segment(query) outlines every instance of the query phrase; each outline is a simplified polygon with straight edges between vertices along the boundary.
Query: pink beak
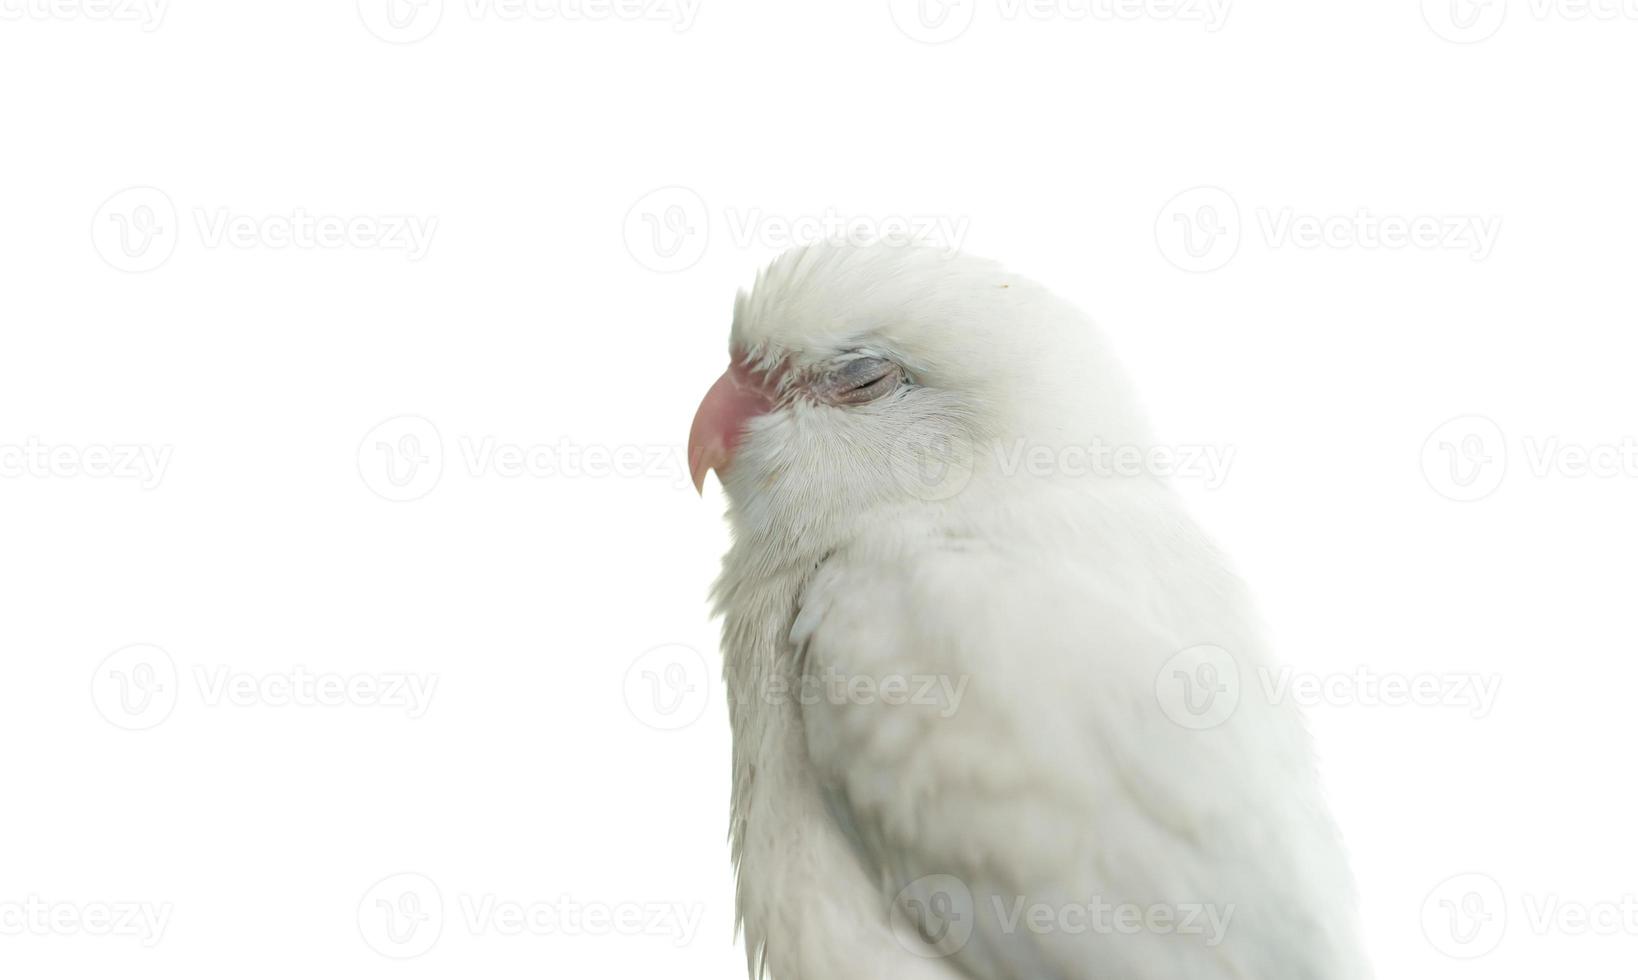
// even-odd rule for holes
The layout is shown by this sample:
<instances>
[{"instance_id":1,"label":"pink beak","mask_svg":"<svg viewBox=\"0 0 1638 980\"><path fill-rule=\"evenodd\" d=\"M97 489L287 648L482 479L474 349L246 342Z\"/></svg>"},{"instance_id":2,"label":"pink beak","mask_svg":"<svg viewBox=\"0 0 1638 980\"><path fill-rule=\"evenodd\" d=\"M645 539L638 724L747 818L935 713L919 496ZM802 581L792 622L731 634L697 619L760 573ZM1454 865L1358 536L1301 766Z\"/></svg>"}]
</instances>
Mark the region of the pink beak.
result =
<instances>
[{"instance_id":1,"label":"pink beak","mask_svg":"<svg viewBox=\"0 0 1638 980\"><path fill-rule=\"evenodd\" d=\"M751 420L771 410L775 401L768 389L736 362L712 385L697 409L690 432L688 450L691 476L698 491L702 492L706 472L715 468L719 473L730 464L747 425Z\"/></svg>"}]
</instances>

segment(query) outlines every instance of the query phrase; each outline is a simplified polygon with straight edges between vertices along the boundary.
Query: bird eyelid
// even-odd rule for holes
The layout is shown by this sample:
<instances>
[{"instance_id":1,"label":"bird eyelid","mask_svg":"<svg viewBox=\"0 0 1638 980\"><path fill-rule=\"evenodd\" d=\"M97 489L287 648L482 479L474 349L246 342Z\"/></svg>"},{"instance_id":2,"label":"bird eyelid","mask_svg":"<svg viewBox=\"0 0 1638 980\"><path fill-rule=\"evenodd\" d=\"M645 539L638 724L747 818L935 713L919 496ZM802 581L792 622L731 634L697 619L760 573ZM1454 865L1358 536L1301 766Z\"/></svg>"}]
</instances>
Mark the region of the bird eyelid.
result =
<instances>
[{"instance_id":1,"label":"bird eyelid","mask_svg":"<svg viewBox=\"0 0 1638 980\"><path fill-rule=\"evenodd\" d=\"M894 360L865 352L854 352L854 355L817 380L815 391L824 400L838 405L861 404L874 400L896 389L904 379L904 370Z\"/></svg>"}]
</instances>

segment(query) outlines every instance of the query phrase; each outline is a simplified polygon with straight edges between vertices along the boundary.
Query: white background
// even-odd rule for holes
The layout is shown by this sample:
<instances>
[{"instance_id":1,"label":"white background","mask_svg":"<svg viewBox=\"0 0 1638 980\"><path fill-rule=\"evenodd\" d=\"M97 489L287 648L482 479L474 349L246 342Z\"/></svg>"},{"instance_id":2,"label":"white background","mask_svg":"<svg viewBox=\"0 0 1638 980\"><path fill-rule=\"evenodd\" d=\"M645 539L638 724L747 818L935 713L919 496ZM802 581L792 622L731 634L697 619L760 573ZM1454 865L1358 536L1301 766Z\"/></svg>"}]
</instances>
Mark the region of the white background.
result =
<instances>
[{"instance_id":1,"label":"white background","mask_svg":"<svg viewBox=\"0 0 1638 980\"><path fill-rule=\"evenodd\" d=\"M791 4L714 0L630 8L545 0L522 12L461 0L388 10L387 0L267 3L0 0L3 107L0 356L0 723L8 769L0 811L0 973L6 976L739 977L727 848L728 742L707 589L727 540L714 481L699 501L680 465L694 403L723 366L731 298L762 263L830 216L880 230L897 219L1054 286L1106 324L1170 444L1233 451L1230 470L1179 486L1258 592L1283 660L1333 693L1309 711L1329 790L1356 864L1368 939L1381 977L1630 977L1638 958L1633 796L1635 454L1633 97L1638 4L1586 10L1567 1L1065 5L863 3ZM1369 678L1499 683L1494 703L1379 704ZM99 917L146 905L166 926L109 930ZM1617 912L1610 935L1577 934L1575 912ZM1382 243L1425 218L1435 238ZM432 689L406 704L405 677ZM497 909L532 911L522 930Z\"/></svg>"}]
</instances>

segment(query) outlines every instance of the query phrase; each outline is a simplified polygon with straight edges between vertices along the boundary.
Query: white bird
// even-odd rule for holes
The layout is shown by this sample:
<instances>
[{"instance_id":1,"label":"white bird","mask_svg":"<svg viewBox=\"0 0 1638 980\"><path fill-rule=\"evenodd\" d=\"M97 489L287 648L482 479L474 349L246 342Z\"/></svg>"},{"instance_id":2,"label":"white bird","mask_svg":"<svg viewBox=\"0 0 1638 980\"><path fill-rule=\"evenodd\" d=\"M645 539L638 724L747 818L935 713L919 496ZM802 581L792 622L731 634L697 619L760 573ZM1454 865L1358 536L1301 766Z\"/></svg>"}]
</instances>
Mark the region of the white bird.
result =
<instances>
[{"instance_id":1,"label":"white bird","mask_svg":"<svg viewBox=\"0 0 1638 980\"><path fill-rule=\"evenodd\" d=\"M1142 459L1154 445L1129 383L1089 319L1049 291L990 262L927 247L818 244L782 254L735 303L728 370L701 402L689 441L695 483L716 468L728 500L733 542L717 585L733 741L732 839L739 916L752 973L780 980L1219 980L1352 980L1369 974L1357 938L1350 874L1316 779L1308 738L1293 706L1262 694L1253 673L1271 660L1246 591L1161 478L1097 461Z\"/></svg>"}]
</instances>

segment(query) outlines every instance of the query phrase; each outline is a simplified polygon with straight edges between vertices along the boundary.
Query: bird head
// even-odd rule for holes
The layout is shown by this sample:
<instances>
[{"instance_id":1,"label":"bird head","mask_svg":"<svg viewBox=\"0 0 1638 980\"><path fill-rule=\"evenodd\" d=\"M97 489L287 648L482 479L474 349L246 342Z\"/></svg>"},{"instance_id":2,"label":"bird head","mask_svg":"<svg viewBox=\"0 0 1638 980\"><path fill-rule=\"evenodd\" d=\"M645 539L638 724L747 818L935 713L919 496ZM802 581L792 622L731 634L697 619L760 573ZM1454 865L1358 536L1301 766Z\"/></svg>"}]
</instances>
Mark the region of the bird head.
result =
<instances>
[{"instance_id":1,"label":"bird head","mask_svg":"<svg viewBox=\"0 0 1638 980\"><path fill-rule=\"evenodd\" d=\"M929 516L1018 489L1021 483L1052 479L1055 474L1021 467L1022 453L1100 439L1138 444L1145 438L1143 423L1125 378L1087 317L1045 289L990 262L931 246L825 243L795 248L779 256L736 301L730 339L730 364L699 405L689 438L690 469L697 487L715 469L727 495L737 535L774 539L804 552L827 550L884 510Z\"/></svg>"}]
</instances>

